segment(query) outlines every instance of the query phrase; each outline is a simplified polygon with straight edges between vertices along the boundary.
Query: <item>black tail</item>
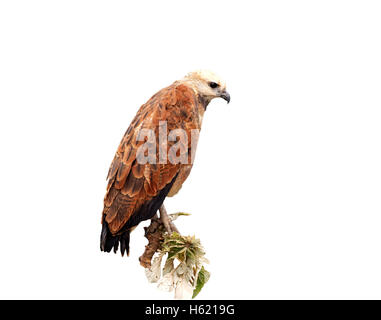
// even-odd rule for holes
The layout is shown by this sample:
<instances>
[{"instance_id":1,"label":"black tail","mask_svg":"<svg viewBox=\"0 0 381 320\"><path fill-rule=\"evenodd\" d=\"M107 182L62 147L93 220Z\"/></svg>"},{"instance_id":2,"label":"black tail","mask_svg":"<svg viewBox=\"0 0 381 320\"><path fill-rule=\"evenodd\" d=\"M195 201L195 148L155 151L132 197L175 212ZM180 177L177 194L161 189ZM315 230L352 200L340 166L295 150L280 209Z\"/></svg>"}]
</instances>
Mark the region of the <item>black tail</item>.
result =
<instances>
[{"instance_id":1,"label":"black tail","mask_svg":"<svg viewBox=\"0 0 381 320\"><path fill-rule=\"evenodd\" d=\"M123 257L125 250L129 256L129 251L130 233L131 229L136 226L142 221L150 219L154 216L159 209L172 186L176 179L178 174L176 175L169 184L168 184L153 198L145 203L136 211L132 215L121 229L120 229L118 234L114 235L109 230L108 224L105 220L105 215L103 215L101 236L100 247L101 251L110 252L113 248L116 254L120 243L121 247L120 249Z\"/></svg>"},{"instance_id":2,"label":"black tail","mask_svg":"<svg viewBox=\"0 0 381 320\"><path fill-rule=\"evenodd\" d=\"M104 218L103 217L102 226L100 246L101 251L109 252L113 249L115 254L117 252L120 242L120 248L121 254L123 257L126 251L128 256L130 254L129 253L130 230L127 230L117 235L112 235L108 227L108 225Z\"/></svg>"}]
</instances>

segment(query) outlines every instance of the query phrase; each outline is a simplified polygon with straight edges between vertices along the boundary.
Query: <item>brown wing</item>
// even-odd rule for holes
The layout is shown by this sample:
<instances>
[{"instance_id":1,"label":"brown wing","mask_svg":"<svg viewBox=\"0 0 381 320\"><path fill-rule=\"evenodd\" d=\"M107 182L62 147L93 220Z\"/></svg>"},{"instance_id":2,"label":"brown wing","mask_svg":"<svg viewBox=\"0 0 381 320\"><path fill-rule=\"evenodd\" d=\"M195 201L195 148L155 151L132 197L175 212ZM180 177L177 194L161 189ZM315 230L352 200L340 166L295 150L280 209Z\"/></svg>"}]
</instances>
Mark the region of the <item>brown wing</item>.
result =
<instances>
[{"instance_id":1,"label":"brown wing","mask_svg":"<svg viewBox=\"0 0 381 320\"><path fill-rule=\"evenodd\" d=\"M102 230L101 249L105 251L111 251L110 245L117 249L118 239L114 239L107 248L104 247L108 231L113 236L123 233L144 220L151 218L156 212L164 200L184 164L173 164L169 162L159 165L159 121L166 121L167 127L167 133L173 129L182 128L188 133L188 149L191 144L191 129L199 129L198 108L197 98L192 89L182 84L176 83L156 93L146 104L144 104L139 110L125 134L120 144L109 170L107 191L104 201L103 217L102 222L108 230ZM150 129L154 131L156 142L156 164L139 164L136 157L138 149L145 141L136 141L141 129ZM172 145L176 142L167 142L167 151ZM191 151L188 155L190 161Z\"/></svg>"}]
</instances>

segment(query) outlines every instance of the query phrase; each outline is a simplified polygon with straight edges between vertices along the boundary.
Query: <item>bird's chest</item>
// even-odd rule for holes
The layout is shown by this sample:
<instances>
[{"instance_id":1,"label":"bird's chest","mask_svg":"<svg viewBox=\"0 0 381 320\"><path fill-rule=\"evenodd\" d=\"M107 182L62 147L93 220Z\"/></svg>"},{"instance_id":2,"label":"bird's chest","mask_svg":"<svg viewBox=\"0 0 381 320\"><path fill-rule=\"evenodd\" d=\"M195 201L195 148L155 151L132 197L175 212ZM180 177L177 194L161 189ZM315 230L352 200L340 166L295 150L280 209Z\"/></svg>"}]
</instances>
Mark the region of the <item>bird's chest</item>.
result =
<instances>
[{"instance_id":1,"label":"bird's chest","mask_svg":"<svg viewBox=\"0 0 381 320\"><path fill-rule=\"evenodd\" d=\"M169 193L168 194L169 197L171 197L177 194L181 188L183 186L182 185L189 175L191 171L192 167L192 164L187 164L189 165L183 164L182 164L180 168L179 172L175 181Z\"/></svg>"},{"instance_id":2,"label":"bird's chest","mask_svg":"<svg viewBox=\"0 0 381 320\"><path fill-rule=\"evenodd\" d=\"M182 185L190 174L195 156L201 127L205 109L201 104L197 104L192 107L182 110L182 115L181 124L182 129L185 129L186 133L187 140L186 144L188 145L187 156L186 155L187 160L186 163L181 163L179 171L176 179L168 195L170 197L175 195L181 189Z\"/></svg>"}]
</instances>

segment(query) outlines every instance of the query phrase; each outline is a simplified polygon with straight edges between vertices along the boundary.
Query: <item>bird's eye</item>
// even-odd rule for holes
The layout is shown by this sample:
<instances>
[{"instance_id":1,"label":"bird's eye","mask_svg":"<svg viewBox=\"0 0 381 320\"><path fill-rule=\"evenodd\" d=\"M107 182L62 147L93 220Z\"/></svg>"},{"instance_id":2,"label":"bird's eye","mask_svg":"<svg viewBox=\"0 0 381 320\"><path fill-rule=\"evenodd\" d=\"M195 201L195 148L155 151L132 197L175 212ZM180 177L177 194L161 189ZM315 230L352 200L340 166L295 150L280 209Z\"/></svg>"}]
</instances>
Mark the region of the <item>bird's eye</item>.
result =
<instances>
[{"instance_id":1,"label":"bird's eye","mask_svg":"<svg viewBox=\"0 0 381 320\"><path fill-rule=\"evenodd\" d=\"M213 89L218 87L219 85L218 84L214 82L210 82L209 85L212 89L213 87Z\"/></svg>"}]
</instances>

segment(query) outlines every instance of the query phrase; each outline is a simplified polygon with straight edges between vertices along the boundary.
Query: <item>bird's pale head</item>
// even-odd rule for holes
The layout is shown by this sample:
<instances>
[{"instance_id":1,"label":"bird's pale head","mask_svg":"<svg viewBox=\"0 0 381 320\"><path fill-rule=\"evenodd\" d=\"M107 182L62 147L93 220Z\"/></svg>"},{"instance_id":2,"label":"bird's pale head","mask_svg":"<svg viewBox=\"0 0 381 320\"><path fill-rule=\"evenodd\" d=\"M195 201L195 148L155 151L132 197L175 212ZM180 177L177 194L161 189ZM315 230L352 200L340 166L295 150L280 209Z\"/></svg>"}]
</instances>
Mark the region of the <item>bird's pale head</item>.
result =
<instances>
[{"instance_id":1,"label":"bird's pale head","mask_svg":"<svg viewBox=\"0 0 381 320\"><path fill-rule=\"evenodd\" d=\"M201 70L188 73L183 80L184 81L189 82L192 86L203 99L208 103L215 98L222 98L229 103L230 101L230 94L226 90L226 83L218 76L214 73L210 71L204 70Z\"/></svg>"}]
</instances>

